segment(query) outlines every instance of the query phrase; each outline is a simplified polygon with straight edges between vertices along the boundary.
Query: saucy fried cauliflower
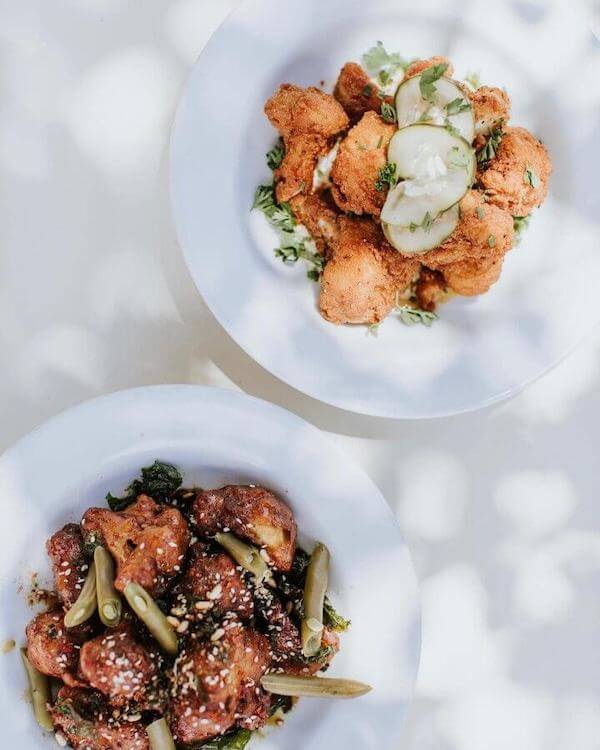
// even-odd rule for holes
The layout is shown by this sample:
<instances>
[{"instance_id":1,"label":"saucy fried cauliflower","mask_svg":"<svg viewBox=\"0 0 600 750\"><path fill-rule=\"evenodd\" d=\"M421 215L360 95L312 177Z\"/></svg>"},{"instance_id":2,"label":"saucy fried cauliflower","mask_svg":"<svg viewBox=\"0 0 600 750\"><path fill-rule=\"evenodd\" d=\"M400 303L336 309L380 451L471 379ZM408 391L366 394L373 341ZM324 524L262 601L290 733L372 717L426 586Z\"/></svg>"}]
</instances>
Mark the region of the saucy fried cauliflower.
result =
<instances>
[{"instance_id":1,"label":"saucy fried cauliflower","mask_svg":"<svg viewBox=\"0 0 600 750\"><path fill-rule=\"evenodd\" d=\"M241 620L248 620L254 613L254 604L252 595L236 565L228 554L218 552L213 554L207 544L197 542L190 547L187 571L178 587L188 607L199 601L213 614L224 614L228 612L235 612Z\"/></svg>"},{"instance_id":2,"label":"saucy fried cauliflower","mask_svg":"<svg viewBox=\"0 0 600 750\"><path fill-rule=\"evenodd\" d=\"M367 112L356 126L352 128L341 144L331 172L332 186L332 194L336 203L342 211L354 213L358 215L367 214L379 216L386 198L385 190L377 190L376 185L380 170L385 166L387 159L387 148L390 140L395 131L395 125L385 122L381 116L374 112Z\"/></svg>"},{"instance_id":3,"label":"saucy fried cauliflower","mask_svg":"<svg viewBox=\"0 0 600 750\"><path fill-rule=\"evenodd\" d=\"M76 676L80 645L84 634L89 632L89 626L80 626L76 628L67 629L64 624L64 614L59 608L38 615L29 623L26 629L27 643L27 655L30 662L39 672L62 680L65 684L74 686L80 684Z\"/></svg>"},{"instance_id":4,"label":"saucy fried cauliflower","mask_svg":"<svg viewBox=\"0 0 600 750\"><path fill-rule=\"evenodd\" d=\"M263 547L272 565L278 570L289 570L295 554L297 528L291 509L281 499L265 488L257 486L230 485L219 489L199 492L193 502L192 513L198 532L211 537L219 531L231 531L242 538Z\"/></svg>"},{"instance_id":5,"label":"saucy fried cauliflower","mask_svg":"<svg viewBox=\"0 0 600 750\"><path fill-rule=\"evenodd\" d=\"M269 644L267 638L253 629L245 627L234 617L228 617L217 623L211 637L201 641L189 639L177 658L172 672L171 699L169 709L169 722L175 741L187 745L203 742L225 732L236 724L240 725L248 719L255 729L266 721L270 701L260 686L260 679L270 664Z\"/></svg>"},{"instance_id":6,"label":"saucy fried cauliflower","mask_svg":"<svg viewBox=\"0 0 600 750\"><path fill-rule=\"evenodd\" d=\"M89 564L85 555L83 536L79 525L71 523L66 525L49 538L46 545L47 552L51 560L55 583L55 589L59 600L67 611L74 604L80 593L89 569Z\"/></svg>"},{"instance_id":7,"label":"saucy fried cauliflower","mask_svg":"<svg viewBox=\"0 0 600 750\"><path fill-rule=\"evenodd\" d=\"M477 136L487 135L496 127L503 123L507 123L510 118L510 109L511 105L509 96L504 90L492 87L482 86L476 90L467 92L472 105L475 124L475 132Z\"/></svg>"},{"instance_id":8,"label":"saucy fried cauliflower","mask_svg":"<svg viewBox=\"0 0 600 750\"><path fill-rule=\"evenodd\" d=\"M296 220L305 227L315 241L316 246L320 253L325 254L328 248L335 240L338 233L337 220L338 212L333 201L327 199L328 193L322 192L308 195L300 194L292 198L289 203Z\"/></svg>"},{"instance_id":9,"label":"saucy fried cauliflower","mask_svg":"<svg viewBox=\"0 0 600 750\"><path fill-rule=\"evenodd\" d=\"M150 651L135 640L132 626L128 623L123 623L118 627L107 631L103 634L83 644L80 651L79 671L89 685L105 695L112 706L122 707L134 702L138 708L145 710L159 709L164 701L160 694L158 668L159 657L157 649Z\"/></svg>"},{"instance_id":10,"label":"saucy fried cauliflower","mask_svg":"<svg viewBox=\"0 0 600 750\"><path fill-rule=\"evenodd\" d=\"M137 717L131 715L114 717L101 694L91 690L62 687L59 691L54 705L49 708L58 737L63 736L74 750L149 750L149 742L145 728L139 715Z\"/></svg>"},{"instance_id":11,"label":"saucy fried cauliflower","mask_svg":"<svg viewBox=\"0 0 600 750\"><path fill-rule=\"evenodd\" d=\"M444 56L434 56L427 59L417 60L407 67L405 74L405 80L420 74L425 70L436 65L445 64L448 66L444 74L445 76L450 77L454 74L454 69L450 60Z\"/></svg>"},{"instance_id":12,"label":"saucy fried cauliflower","mask_svg":"<svg viewBox=\"0 0 600 750\"><path fill-rule=\"evenodd\" d=\"M348 62L342 68L335 86L333 95L342 106L353 124L357 122L369 111L380 112L382 100L392 104L393 98L383 95L381 90L371 79L366 71L358 64L354 62Z\"/></svg>"},{"instance_id":13,"label":"saucy fried cauliflower","mask_svg":"<svg viewBox=\"0 0 600 750\"><path fill-rule=\"evenodd\" d=\"M190 537L186 521L176 508L160 506L148 496L140 495L134 503L120 513L101 508L89 508L82 520L82 527L87 539L101 543L108 549L117 562L117 575L114 586L121 592L129 582L136 582L154 597L164 591L170 579L178 574L189 543Z\"/></svg>"},{"instance_id":14,"label":"saucy fried cauliflower","mask_svg":"<svg viewBox=\"0 0 600 750\"><path fill-rule=\"evenodd\" d=\"M419 262L402 257L386 244L380 229L373 221L366 219L356 219L343 216L338 219L339 235L332 248L331 258L325 267L322 278L319 303L321 314L331 322L339 324L377 324L394 308L397 293L408 286L419 267Z\"/></svg>"},{"instance_id":15,"label":"saucy fried cauliflower","mask_svg":"<svg viewBox=\"0 0 600 750\"><path fill-rule=\"evenodd\" d=\"M281 202L286 202L299 193L309 193L312 188L314 170L319 158L327 153L337 135L347 129L349 120L341 105L331 96L313 87L304 89L290 84L283 84L265 105L265 112L272 125L278 130L284 141L285 147L285 156L280 166L275 172L277 198Z\"/></svg>"},{"instance_id":16,"label":"saucy fried cauliflower","mask_svg":"<svg viewBox=\"0 0 600 750\"><path fill-rule=\"evenodd\" d=\"M478 179L488 200L511 214L520 217L528 215L545 200L548 190L548 181L553 168L547 150L542 143L523 127L510 127L505 130L495 156L489 163L486 169L478 174Z\"/></svg>"}]
</instances>

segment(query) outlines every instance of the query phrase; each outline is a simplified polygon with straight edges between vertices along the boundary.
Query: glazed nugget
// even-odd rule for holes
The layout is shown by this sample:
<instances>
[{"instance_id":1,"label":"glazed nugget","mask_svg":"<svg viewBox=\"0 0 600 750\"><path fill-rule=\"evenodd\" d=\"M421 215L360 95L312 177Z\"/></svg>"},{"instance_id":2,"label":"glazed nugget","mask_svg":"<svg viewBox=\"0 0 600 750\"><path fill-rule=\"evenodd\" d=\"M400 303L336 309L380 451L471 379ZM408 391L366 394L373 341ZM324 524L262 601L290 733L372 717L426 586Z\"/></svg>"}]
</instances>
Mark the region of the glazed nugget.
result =
<instances>
[{"instance_id":1,"label":"glazed nugget","mask_svg":"<svg viewBox=\"0 0 600 750\"><path fill-rule=\"evenodd\" d=\"M335 206L331 200L327 201L328 191L309 195L300 194L292 198L289 203L296 220L306 228L315 241L318 250L323 254L326 250L336 239L338 232L337 222L338 212Z\"/></svg>"},{"instance_id":2,"label":"glazed nugget","mask_svg":"<svg viewBox=\"0 0 600 750\"><path fill-rule=\"evenodd\" d=\"M497 126L501 123L507 123L510 118L510 109L511 105L509 96L504 90L497 88L483 86L472 92L467 92L472 105L475 124L475 131L476 135L487 135Z\"/></svg>"},{"instance_id":3,"label":"glazed nugget","mask_svg":"<svg viewBox=\"0 0 600 750\"><path fill-rule=\"evenodd\" d=\"M75 685L79 684L75 676L79 657L79 649L83 638L90 633L89 627L85 625L70 629L65 628L64 617L62 610L57 609L37 615L28 625L26 629L27 643L27 655L30 662L39 672L62 680L68 685Z\"/></svg>"},{"instance_id":4,"label":"glazed nugget","mask_svg":"<svg viewBox=\"0 0 600 750\"><path fill-rule=\"evenodd\" d=\"M453 65L447 57L441 56L432 56L434 57L413 62L405 71L405 79L418 75L429 68L439 64L446 64L448 67L444 74L445 76L450 77L453 75L454 71Z\"/></svg>"},{"instance_id":5,"label":"glazed nugget","mask_svg":"<svg viewBox=\"0 0 600 750\"><path fill-rule=\"evenodd\" d=\"M354 62L349 62L344 65L339 75L334 91L334 96L340 103L353 123L358 122L366 112L371 111L380 112L382 101L393 102L392 97L382 95L381 89L373 82L366 71L358 64Z\"/></svg>"},{"instance_id":6,"label":"glazed nugget","mask_svg":"<svg viewBox=\"0 0 600 750\"><path fill-rule=\"evenodd\" d=\"M292 511L281 499L265 488L252 485L230 485L219 489L199 492L194 500L192 510L193 518L199 533L211 536L220 531L231 531L238 536L264 548L275 568L286 571L290 569L296 550L296 541L297 527Z\"/></svg>"},{"instance_id":7,"label":"glazed nugget","mask_svg":"<svg viewBox=\"0 0 600 750\"><path fill-rule=\"evenodd\" d=\"M497 206L487 203L480 191L470 190L460 202L460 220L456 229L442 245L418 257L426 267L444 272L444 265L469 260L478 262L500 258L511 249L514 237L513 220L510 214Z\"/></svg>"},{"instance_id":8,"label":"glazed nugget","mask_svg":"<svg viewBox=\"0 0 600 750\"><path fill-rule=\"evenodd\" d=\"M549 178L552 171L552 165L546 148L527 129L520 127L510 127L505 130L495 157L490 162L486 169L478 175L479 182L484 190L488 201L507 211L514 216L525 216L530 214L533 209L540 206L547 196Z\"/></svg>"},{"instance_id":9,"label":"glazed nugget","mask_svg":"<svg viewBox=\"0 0 600 750\"><path fill-rule=\"evenodd\" d=\"M332 169L332 196L342 211L379 216L386 198L386 192L376 190L376 184L380 169L386 165L388 144L396 129L395 125L387 123L375 112L367 112L357 125L353 127L342 142Z\"/></svg>"},{"instance_id":10,"label":"glazed nugget","mask_svg":"<svg viewBox=\"0 0 600 750\"><path fill-rule=\"evenodd\" d=\"M373 221L366 219L355 219L342 216L338 221L340 230L338 239L332 249L332 257L325 267L322 278L319 306L321 314L331 322L339 324L376 324L385 318L395 305L396 293L407 287L419 266L418 262L403 258L387 245L379 228Z\"/></svg>"},{"instance_id":11,"label":"glazed nugget","mask_svg":"<svg viewBox=\"0 0 600 750\"><path fill-rule=\"evenodd\" d=\"M443 276L448 287L457 294L465 296L473 296L485 293L499 279L503 264L503 257L486 261L465 260L450 264L444 267Z\"/></svg>"},{"instance_id":12,"label":"glazed nugget","mask_svg":"<svg viewBox=\"0 0 600 750\"><path fill-rule=\"evenodd\" d=\"M50 537L46 544L46 550L51 560L55 582L55 587L59 600L67 611L74 604L80 593L89 569L89 565L85 555L83 537L79 525L71 523L66 525Z\"/></svg>"},{"instance_id":13,"label":"glazed nugget","mask_svg":"<svg viewBox=\"0 0 600 750\"><path fill-rule=\"evenodd\" d=\"M281 165L275 172L277 198L281 202L289 201L292 197L300 193L308 193L312 190L313 173L319 158L327 152L336 136L349 127L349 120L341 105L331 96L313 87L305 89L289 84L283 84L265 106L265 112L272 125L277 129L284 140L286 152Z\"/></svg>"},{"instance_id":14,"label":"glazed nugget","mask_svg":"<svg viewBox=\"0 0 600 750\"><path fill-rule=\"evenodd\" d=\"M437 305L443 298L447 291L447 283L442 273L423 267L420 272L418 280L415 287L415 295L419 309L432 312L436 309Z\"/></svg>"}]
</instances>

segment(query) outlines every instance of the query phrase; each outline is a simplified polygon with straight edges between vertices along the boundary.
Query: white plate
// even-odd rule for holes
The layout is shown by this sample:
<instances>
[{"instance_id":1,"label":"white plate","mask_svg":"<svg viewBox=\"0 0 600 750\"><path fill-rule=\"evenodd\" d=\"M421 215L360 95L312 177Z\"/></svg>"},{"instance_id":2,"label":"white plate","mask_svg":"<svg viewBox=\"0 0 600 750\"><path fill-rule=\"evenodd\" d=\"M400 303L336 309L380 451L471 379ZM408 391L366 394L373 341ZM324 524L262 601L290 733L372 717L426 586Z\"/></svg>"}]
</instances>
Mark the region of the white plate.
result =
<instances>
[{"instance_id":1,"label":"white plate","mask_svg":"<svg viewBox=\"0 0 600 750\"><path fill-rule=\"evenodd\" d=\"M171 180L172 205L178 233L194 281L220 323L251 356L280 379L315 398L356 412L389 417L417 418L446 415L478 408L509 396L556 364L598 320L597 288L600 277L600 217L598 111L600 100L600 47L574 4L498 0L489 14L477 3L449 3L444 0L423 0L417 3L398 0L247 0L219 29L197 62L184 93L172 137ZM528 127L549 146L555 166L549 200L535 216L522 244L507 259L502 279L490 293L476 300L456 300L441 309L441 319L431 328L406 328L391 318L381 327L378 338L365 335L364 328L338 328L322 320L315 307L316 286L306 281L304 268L290 269L273 257L274 238L264 231L262 219L249 213L256 184L270 178L263 157L276 138L262 111L263 103L282 81L331 87L343 62L356 59L378 39L409 57L447 54L454 60L458 77L477 69L485 83L506 87L513 100L513 122Z\"/></svg>"},{"instance_id":2,"label":"white plate","mask_svg":"<svg viewBox=\"0 0 600 750\"><path fill-rule=\"evenodd\" d=\"M3 522L0 532L0 566L3 572L0 594L0 642L11 637L22 645L25 624L33 615L25 603L25 591L18 593L19 583L27 588L32 572L41 571L41 580L49 583L49 568L44 549L46 538L67 521L78 521L87 506L101 504L107 491L120 492L139 471L158 457L182 468L185 482L211 488L230 483L258 483L271 487L292 505L304 543L325 540L332 553L332 599L353 624L330 671L332 675L349 676L372 683L374 691L358 701L303 700L280 729L255 746L269 750L299 747L309 750L343 750L391 747L400 730L417 671L420 647L420 623L417 588L409 554L390 510L371 480L327 441L317 429L278 407L234 392L190 386L165 386L127 391L96 399L54 418L17 444L0 459L0 492ZM54 747L54 739L41 733L24 698L25 682L17 650L0 657L0 708L4 746L42 750Z\"/></svg>"}]
</instances>

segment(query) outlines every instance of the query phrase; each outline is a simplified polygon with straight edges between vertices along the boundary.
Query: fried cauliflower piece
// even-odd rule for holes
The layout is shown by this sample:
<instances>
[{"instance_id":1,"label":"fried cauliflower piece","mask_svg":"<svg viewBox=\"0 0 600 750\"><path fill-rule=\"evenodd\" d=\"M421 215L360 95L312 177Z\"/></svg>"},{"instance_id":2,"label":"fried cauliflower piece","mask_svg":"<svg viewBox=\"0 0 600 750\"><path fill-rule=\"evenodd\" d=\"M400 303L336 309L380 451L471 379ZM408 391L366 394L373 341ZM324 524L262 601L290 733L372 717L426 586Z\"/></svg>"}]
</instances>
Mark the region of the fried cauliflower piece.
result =
<instances>
[{"instance_id":1,"label":"fried cauliflower piece","mask_svg":"<svg viewBox=\"0 0 600 750\"><path fill-rule=\"evenodd\" d=\"M495 156L478 176L479 181L489 201L507 211L513 216L527 216L546 199L548 189L548 181L552 171L552 165L546 147L527 130L521 127L510 127L505 130Z\"/></svg>"},{"instance_id":2,"label":"fried cauliflower piece","mask_svg":"<svg viewBox=\"0 0 600 750\"><path fill-rule=\"evenodd\" d=\"M273 96L266 103L264 110L272 125L277 129L284 140L286 153L281 165L275 172L277 198L279 202L286 202L299 193L310 193L312 188L314 170L320 157L327 153L337 135L348 128L349 120L341 105L331 96L313 87L304 89L291 84L283 84Z\"/></svg>"},{"instance_id":3,"label":"fried cauliflower piece","mask_svg":"<svg viewBox=\"0 0 600 750\"><path fill-rule=\"evenodd\" d=\"M290 569L296 550L297 526L292 512L288 505L264 487L249 485L230 485L216 490L202 491L197 494L192 507L192 516L200 534L211 536L222 530L230 530L238 536L264 548L273 566L279 570L286 571Z\"/></svg>"},{"instance_id":4,"label":"fried cauliflower piece","mask_svg":"<svg viewBox=\"0 0 600 750\"><path fill-rule=\"evenodd\" d=\"M332 186L332 194L336 203L342 211L379 216L386 198L386 192L377 190L376 185L381 167L385 166L387 159L387 147L396 129L395 125L385 122L376 112L367 112L356 126L352 128L341 144L331 172Z\"/></svg>"},{"instance_id":5,"label":"fried cauliflower piece","mask_svg":"<svg viewBox=\"0 0 600 750\"><path fill-rule=\"evenodd\" d=\"M448 287L457 294L465 296L475 296L487 292L494 283L499 279L503 264L503 257L486 261L477 261L470 259L453 263L445 266L443 276Z\"/></svg>"},{"instance_id":6,"label":"fried cauliflower piece","mask_svg":"<svg viewBox=\"0 0 600 750\"><path fill-rule=\"evenodd\" d=\"M260 586L255 592L256 611L260 619L262 619L266 627L272 650L272 657L274 664L299 659L302 654L302 644L299 630L288 613L284 608L276 593L271 589L265 586Z\"/></svg>"},{"instance_id":7,"label":"fried cauliflower piece","mask_svg":"<svg viewBox=\"0 0 600 750\"><path fill-rule=\"evenodd\" d=\"M447 283L444 276L441 272L422 267L415 288L415 296L419 308L426 311L433 312L445 296L447 292Z\"/></svg>"},{"instance_id":8,"label":"fried cauliflower piece","mask_svg":"<svg viewBox=\"0 0 600 750\"><path fill-rule=\"evenodd\" d=\"M381 230L373 221L366 219L355 219L343 216L338 219L339 235L332 248L332 256L325 268L322 276L319 306L322 316L331 322L339 324L376 324L385 318L395 305L396 293L403 290L409 285L419 268L419 262L402 257L385 242Z\"/></svg>"},{"instance_id":9,"label":"fried cauliflower piece","mask_svg":"<svg viewBox=\"0 0 600 750\"><path fill-rule=\"evenodd\" d=\"M348 62L342 68L337 81L333 95L342 106L353 124L358 122L368 110L380 113L382 101L393 102L392 97L382 95L381 89L373 82L366 71L358 64L354 62Z\"/></svg>"},{"instance_id":10,"label":"fried cauliflower piece","mask_svg":"<svg viewBox=\"0 0 600 750\"><path fill-rule=\"evenodd\" d=\"M55 582L55 589L59 600L67 611L74 604L80 593L89 569L89 564L85 555L83 537L79 525L70 523L66 525L50 537L46 544L46 550L51 560Z\"/></svg>"},{"instance_id":11,"label":"fried cauliflower piece","mask_svg":"<svg viewBox=\"0 0 600 750\"><path fill-rule=\"evenodd\" d=\"M450 77L454 74L454 68L449 58L442 56L432 56L434 57L413 62L405 71L405 79L418 75L429 68L439 64L446 64L448 67L444 74L445 76Z\"/></svg>"},{"instance_id":12,"label":"fried cauliflower piece","mask_svg":"<svg viewBox=\"0 0 600 750\"><path fill-rule=\"evenodd\" d=\"M132 628L128 622L84 643L81 648L80 655L79 670L89 685L105 695L112 706L122 707L134 702L138 708L145 710L159 709L163 703L159 682L159 655L157 650L149 651L135 640Z\"/></svg>"},{"instance_id":13,"label":"fried cauliflower piece","mask_svg":"<svg viewBox=\"0 0 600 750\"><path fill-rule=\"evenodd\" d=\"M177 658L171 676L171 696L168 719L174 738L178 744L190 745L202 742L225 732L237 724L246 728L257 728L266 722L270 699L260 686L260 679L270 664L269 644L267 638L253 629L244 627L235 617L229 617L218 623L209 639L205 641L189 639Z\"/></svg>"},{"instance_id":14,"label":"fried cauliflower piece","mask_svg":"<svg viewBox=\"0 0 600 750\"><path fill-rule=\"evenodd\" d=\"M30 662L39 672L62 680L68 685L77 685L81 684L76 677L80 646L84 637L90 632L89 627L85 625L79 626L68 630L65 626L63 613L59 608L38 615L29 623L26 629L27 645L27 655Z\"/></svg>"},{"instance_id":15,"label":"fried cauliflower piece","mask_svg":"<svg viewBox=\"0 0 600 750\"><path fill-rule=\"evenodd\" d=\"M510 214L497 206L486 202L482 193L476 190L470 190L460 202L460 220L456 229L442 245L419 256L420 260L426 267L444 272L444 265L469 260L481 262L502 258L512 247L514 237L513 220Z\"/></svg>"},{"instance_id":16,"label":"fried cauliflower piece","mask_svg":"<svg viewBox=\"0 0 600 750\"><path fill-rule=\"evenodd\" d=\"M190 548L188 568L178 588L189 608L199 601L211 605L211 614L218 613L222 615L234 611L242 621L252 617L254 610L254 603L252 595L236 565L226 553L211 553L208 545L198 542Z\"/></svg>"},{"instance_id":17,"label":"fried cauliflower piece","mask_svg":"<svg viewBox=\"0 0 600 750\"><path fill-rule=\"evenodd\" d=\"M338 212L326 198L323 192L309 195L301 194L293 197L289 203L296 220L306 228L314 240L320 253L325 254L327 249L336 239L338 232L337 222Z\"/></svg>"},{"instance_id":18,"label":"fried cauliflower piece","mask_svg":"<svg viewBox=\"0 0 600 750\"><path fill-rule=\"evenodd\" d=\"M116 588L121 592L130 581L138 583L152 596L158 596L165 591L169 581L179 573L182 561L189 544L190 536L186 521L176 508L161 506L146 495L140 495L135 502L123 511L115 512L102 508L89 508L82 520L82 527L87 539L95 540L105 545L117 562Z\"/></svg>"},{"instance_id":19,"label":"fried cauliflower piece","mask_svg":"<svg viewBox=\"0 0 600 750\"><path fill-rule=\"evenodd\" d=\"M94 691L67 687L62 687L58 693L56 702L50 709L55 729L62 734L74 750L149 750L149 742L145 728L139 719L134 721L131 715L117 718L113 717L102 695Z\"/></svg>"},{"instance_id":20,"label":"fried cauliflower piece","mask_svg":"<svg viewBox=\"0 0 600 750\"><path fill-rule=\"evenodd\" d=\"M510 111L511 103L508 94L502 89L492 87L482 86L473 92L469 91L467 92L472 105L473 113L475 124L475 132L477 136L488 135L496 127L502 123L507 123L510 118Z\"/></svg>"}]
</instances>

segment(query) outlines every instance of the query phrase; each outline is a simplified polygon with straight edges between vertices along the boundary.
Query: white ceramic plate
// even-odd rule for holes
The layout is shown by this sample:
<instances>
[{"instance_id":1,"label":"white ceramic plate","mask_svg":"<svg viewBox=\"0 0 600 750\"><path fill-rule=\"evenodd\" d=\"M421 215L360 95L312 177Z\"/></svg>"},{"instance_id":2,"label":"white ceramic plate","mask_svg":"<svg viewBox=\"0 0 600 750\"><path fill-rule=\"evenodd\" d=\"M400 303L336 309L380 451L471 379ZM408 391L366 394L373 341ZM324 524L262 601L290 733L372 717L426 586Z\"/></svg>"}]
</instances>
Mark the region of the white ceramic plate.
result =
<instances>
[{"instance_id":1,"label":"white ceramic plate","mask_svg":"<svg viewBox=\"0 0 600 750\"><path fill-rule=\"evenodd\" d=\"M280 379L315 398L356 412L389 417L416 418L445 415L475 409L509 396L556 364L598 320L597 290L600 277L600 195L597 176L600 160L600 140L597 135L600 94L600 45L573 4L520 0L495 2L489 13L480 4L425 0L416 3L399 0L247 0L219 29L197 62L182 99L172 137L171 188L174 217L190 271L202 295L221 324L250 355ZM307 281L304 268L288 268L273 256L274 241L261 218L248 212L256 185L270 177L263 157L277 137L262 113L263 103L281 82L332 87L342 63L356 59L377 40L411 58L442 54L452 57L459 77L479 70L483 82L508 88L513 102L513 122L530 128L549 146L555 166L549 199L534 219L521 245L508 256L502 278L489 294L475 300L457 299L441 309L441 319L430 329L405 327L392 318L382 325L377 338L365 335L365 328L335 327L320 318L315 306L316 286Z\"/></svg>"},{"instance_id":2,"label":"white ceramic plate","mask_svg":"<svg viewBox=\"0 0 600 750\"><path fill-rule=\"evenodd\" d=\"M401 727L416 674L420 648L420 622L416 582L408 552L389 507L368 477L327 441L317 429L276 406L233 392L192 386L165 386L126 391L91 401L54 418L21 441L0 459L0 496L2 503L0 566L4 572L0 589L0 641L11 638L24 643L24 627L33 614L24 601L31 574L39 570L42 583L51 581L44 546L49 535L67 521L78 521L86 507L102 503L107 491L120 492L139 471L158 457L182 468L186 483L212 488L227 483L260 483L272 488L292 505L303 542L326 541L332 553L331 597L353 624L329 673L368 681L375 689L359 701L303 700L279 731L273 730L257 747L272 750L299 747L309 750L344 750L392 747ZM0 712L5 747L54 748L54 738L41 734L23 697L26 684L17 650L0 657Z\"/></svg>"}]
</instances>

